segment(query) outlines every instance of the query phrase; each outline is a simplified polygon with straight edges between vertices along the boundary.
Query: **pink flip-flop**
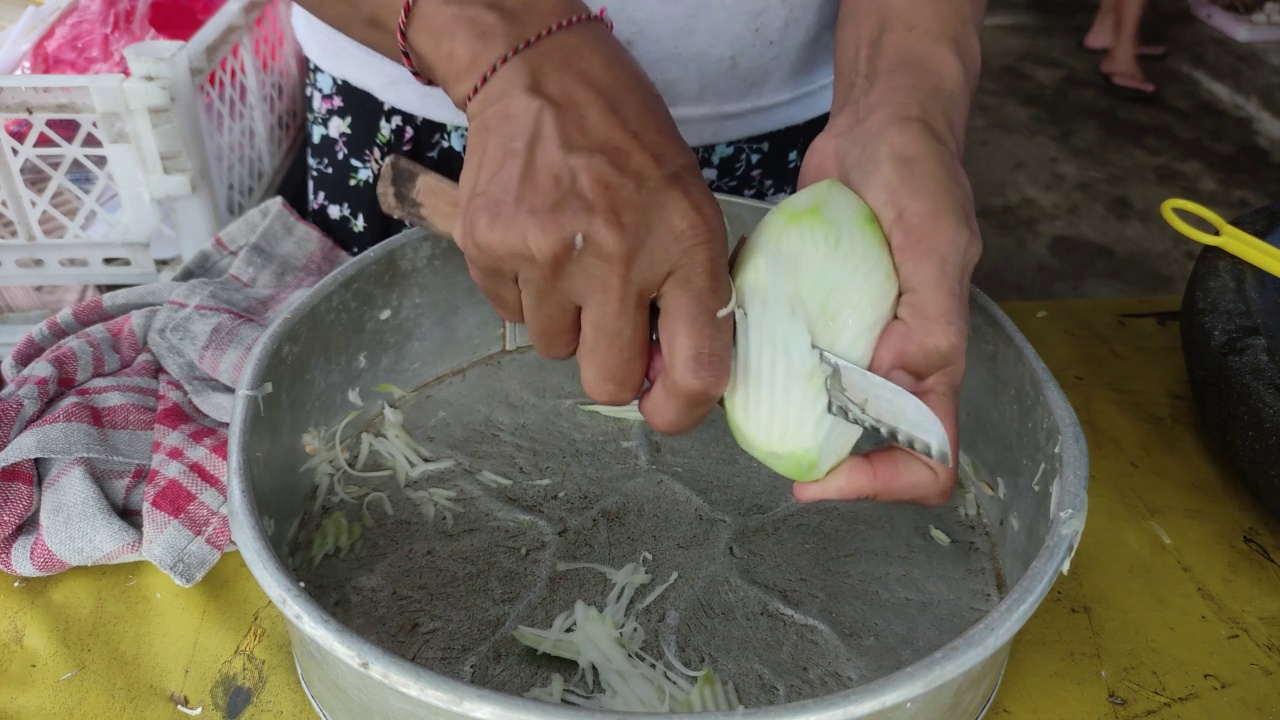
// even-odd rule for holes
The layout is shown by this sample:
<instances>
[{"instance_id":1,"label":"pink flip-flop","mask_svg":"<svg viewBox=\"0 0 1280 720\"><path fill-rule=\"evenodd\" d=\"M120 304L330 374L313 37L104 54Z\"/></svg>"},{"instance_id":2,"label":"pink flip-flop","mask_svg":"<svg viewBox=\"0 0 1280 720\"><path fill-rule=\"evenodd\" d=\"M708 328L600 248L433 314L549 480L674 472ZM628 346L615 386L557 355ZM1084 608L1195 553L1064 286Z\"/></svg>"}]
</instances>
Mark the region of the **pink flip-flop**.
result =
<instances>
[{"instance_id":1,"label":"pink flip-flop","mask_svg":"<svg viewBox=\"0 0 1280 720\"><path fill-rule=\"evenodd\" d=\"M1143 85L1131 78L1118 74L1102 72L1107 87L1111 92L1127 99L1150 100L1156 96L1158 88L1152 83L1148 81Z\"/></svg>"}]
</instances>

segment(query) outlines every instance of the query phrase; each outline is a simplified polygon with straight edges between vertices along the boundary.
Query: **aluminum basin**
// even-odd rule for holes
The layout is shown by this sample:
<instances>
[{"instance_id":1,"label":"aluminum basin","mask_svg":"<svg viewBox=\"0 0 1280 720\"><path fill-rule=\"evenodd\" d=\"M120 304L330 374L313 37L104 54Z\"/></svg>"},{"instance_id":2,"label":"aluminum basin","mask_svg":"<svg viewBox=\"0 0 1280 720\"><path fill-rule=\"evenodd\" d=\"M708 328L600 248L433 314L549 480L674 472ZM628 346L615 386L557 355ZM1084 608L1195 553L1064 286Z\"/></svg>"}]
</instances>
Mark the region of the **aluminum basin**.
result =
<instances>
[{"instance_id":1,"label":"aluminum basin","mask_svg":"<svg viewBox=\"0 0 1280 720\"><path fill-rule=\"evenodd\" d=\"M331 598L313 596L289 567L290 535L311 504L313 482L297 469L304 459L298 438L310 425L334 424L351 409L345 390L389 382L427 397L485 383L493 387L494 363L534 363L521 326L503 325L471 282L461 255L449 240L412 230L386 242L338 270L268 329L251 359L244 388L273 384L267 396L238 396L231 430L229 495L233 536L251 572L287 621L300 676L319 713L331 720L384 717L514 720L618 715L540 703L413 662L339 620ZM780 695L750 707L732 717L785 720L924 719L972 720L983 715L1000 682L1012 639L1069 564L1085 522L1088 454L1078 421L1056 382L1018 330L992 301L973 290L967 375L961 396L962 472L981 509L982 521L973 534L968 561L925 539L925 524L948 519L956 508L929 510L888 505L788 508L791 530L835 523L847 512L849 528L878 528L853 545L870 546L875 538L902 538L855 570L819 546L803 556L828 575L850 574L850 595L809 591L818 607L865 603L867 617L880 613L875 632L860 638L869 669L856 682ZM948 612L965 598L929 579L951 571L959 578L981 576L968 594L994 583L990 602L970 619ZM764 204L721 197L732 239L748 234L768 208ZM743 621L728 632L817 653L805 637ZM870 595L894 588L884 577L899 577L924 610L889 604L875 611ZM699 442L710 456L742 459L713 417ZM750 468L756 476L752 492L766 498L788 494L787 481ZM857 645L834 621L823 630L846 648ZM763 559L776 577L786 563L764 543ZM802 585L818 572L805 571L789 582ZM572 373L572 363L560 363L547 372ZM585 443L576 453L598 452L597 444ZM720 657L731 666L743 658Z\"/></svg>"}]
</instances>

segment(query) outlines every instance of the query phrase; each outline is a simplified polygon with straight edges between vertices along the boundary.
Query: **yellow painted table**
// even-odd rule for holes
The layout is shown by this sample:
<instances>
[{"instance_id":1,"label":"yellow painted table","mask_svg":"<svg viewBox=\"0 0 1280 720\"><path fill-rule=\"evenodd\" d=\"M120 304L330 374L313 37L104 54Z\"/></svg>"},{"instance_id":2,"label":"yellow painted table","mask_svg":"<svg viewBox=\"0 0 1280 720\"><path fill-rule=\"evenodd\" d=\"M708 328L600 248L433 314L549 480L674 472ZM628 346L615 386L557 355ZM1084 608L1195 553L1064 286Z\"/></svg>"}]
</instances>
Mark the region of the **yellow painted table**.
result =
<instances>
[{"instance_id":1,"label":"yellow painted table","mask_svg":"<svg viewBox=\"0 0 1280 720\"><path fill-rule=\"evenodd\" d=\"M989 717L1036 720L1153 719L1263 720L1280 714L1280 529L1210 456L1198 432L1181 361L1177 323L1123 316L1176 310L1177 299L1011 304L1007 309L1058 377L1083 422L1091 451L1090 511L1084 536L1068 576L1059 578L1049 597L1017 638L1005 680ZM17 586L0 583L0 720L182 718L170 696L183 696L208 719L314 718L297 680L282 619L255 584L238 554L231 554L192 590L179 589L159 572L141 564L77 570Z\"/></svg>"}]
</instances>

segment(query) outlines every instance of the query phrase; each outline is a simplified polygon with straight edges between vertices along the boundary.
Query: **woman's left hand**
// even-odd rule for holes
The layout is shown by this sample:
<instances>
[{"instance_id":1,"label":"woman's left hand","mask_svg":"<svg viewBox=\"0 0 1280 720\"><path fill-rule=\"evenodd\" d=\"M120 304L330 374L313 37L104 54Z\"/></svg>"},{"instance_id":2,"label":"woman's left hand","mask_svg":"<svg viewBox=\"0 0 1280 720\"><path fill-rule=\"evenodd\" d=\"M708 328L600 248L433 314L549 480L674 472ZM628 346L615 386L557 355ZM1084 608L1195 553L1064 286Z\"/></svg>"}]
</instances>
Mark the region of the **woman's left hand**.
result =
<instances>
[{"instance_id":1,"label":"woman's left hand","mask_svg":"<svg viewBox=\"0 0 1280 720\"><path fill-rule=\"evenodd\" d=\"M900 280L901 294L895 317L881 335L869 369L916 394L938 415L950 436L952 457L959 458L957 433L959 389L965 367L970 279L982 249L971 190L961 163L961 149L948 142L948 136L921 119L880 118L848 119L836 116L809 148L801 168L800 187L834 177L859 194L876 214L889 241ZM949 501L954 489L957 461L949 469L904 449L893 448L847 459L817 483L796 483L793 494L801 501L865 499L935 505Z\"/></svg>"}]
</instances>

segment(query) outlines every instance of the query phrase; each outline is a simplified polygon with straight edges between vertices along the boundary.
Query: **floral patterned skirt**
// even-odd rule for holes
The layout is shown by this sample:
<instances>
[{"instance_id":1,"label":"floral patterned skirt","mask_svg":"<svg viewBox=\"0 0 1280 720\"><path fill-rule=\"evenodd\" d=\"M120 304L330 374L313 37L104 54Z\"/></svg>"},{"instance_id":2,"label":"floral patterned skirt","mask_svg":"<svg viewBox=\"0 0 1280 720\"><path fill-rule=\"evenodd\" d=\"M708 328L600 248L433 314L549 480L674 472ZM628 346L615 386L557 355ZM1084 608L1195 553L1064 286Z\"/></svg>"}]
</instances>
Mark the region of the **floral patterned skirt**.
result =
<instances>
[{"instance_id":1,"label":"floral patterned skirt","mask_svg":"<svg viewBox=\"0 0 1280 720\"><path fill-rule=\"evenodd\" d=\"M308 186L308 219L352 254L357 254L406 229L406 224L380 212L374 182L385 158L393 154L404 155L455 181L461 172L466 142L467 128L434 122L400 112L367 93L332 76L309 62L306 89L308 104L308 135L306 143ZM708 186L715 192L773 202L795 191L801 159L814 137L825 127L828 116L824 115L801 124L741 140L694 148Z\"/></svg>"}]
</instances>

